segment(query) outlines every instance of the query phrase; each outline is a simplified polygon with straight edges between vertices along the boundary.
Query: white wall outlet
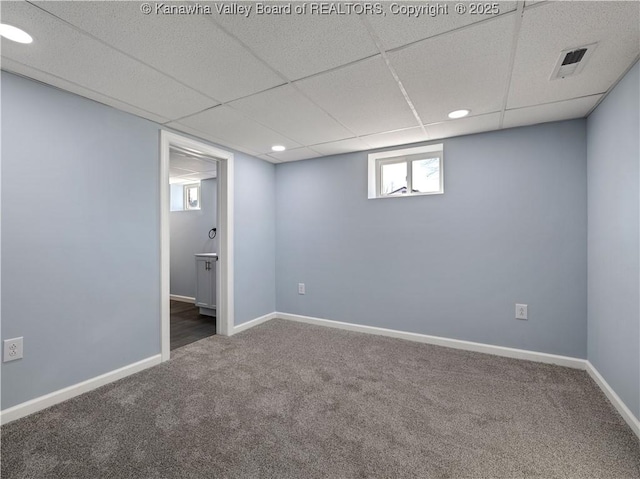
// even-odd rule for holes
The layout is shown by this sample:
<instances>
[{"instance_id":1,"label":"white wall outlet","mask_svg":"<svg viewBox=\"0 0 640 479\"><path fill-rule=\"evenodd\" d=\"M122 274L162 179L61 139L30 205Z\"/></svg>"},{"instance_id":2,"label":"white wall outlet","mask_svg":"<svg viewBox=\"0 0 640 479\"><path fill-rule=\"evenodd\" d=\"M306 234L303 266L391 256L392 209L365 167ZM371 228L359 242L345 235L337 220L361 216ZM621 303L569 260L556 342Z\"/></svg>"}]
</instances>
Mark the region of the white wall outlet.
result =
<instances>
[{"instance_id":1,"label":"white wall outlet","mask_svg":"<svg viewBox=\"0 0 640 479\"><path fill-rule=\"evenodd\" d=\"M528 313L527 308L528 308L526 304L516 304L516 308L515 317L517 319L523 320L527 320L528 318Z\"/></svg>"},{"instance_id":2,"label":"white wall outlet","mask_svg":"<svg viewBox=\"0 0 640 479\"><path fill-rule=\"evenodd\" d=\"M306 294L305 285L304 283L298 283L298 294L303 295L305 295Z\"/></svg>"},{"instance_id":3,"label":"white wall outlet","mask_svg":"<svg viewBox=\"0 0 640 479\"><path fill-rule=\"evenodd\" d=\"M11 339L4 340L4 345L3 362L7 362L23 358L23 337L19 337Z\"/></svg>"}]
</instances>

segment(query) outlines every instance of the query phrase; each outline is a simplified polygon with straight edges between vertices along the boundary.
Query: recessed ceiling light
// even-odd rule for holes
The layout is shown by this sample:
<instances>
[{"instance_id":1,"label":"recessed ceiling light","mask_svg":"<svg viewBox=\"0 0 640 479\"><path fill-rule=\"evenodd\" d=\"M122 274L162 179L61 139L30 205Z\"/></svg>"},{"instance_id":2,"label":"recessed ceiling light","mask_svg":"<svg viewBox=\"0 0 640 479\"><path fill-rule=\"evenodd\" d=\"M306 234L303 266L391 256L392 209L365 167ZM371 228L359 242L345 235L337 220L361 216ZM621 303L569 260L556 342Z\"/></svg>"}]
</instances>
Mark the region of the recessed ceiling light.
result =
<instances>
[{"instance_id":1,"label":"recessed ceiling light","mask_svg":"<svg viewBox=\"0 0 640 479\"><path fill-rule=\"evenodd\" d=\"M273 147L272 145L272 150L276 152L280 152L285 150L286 149L285 146L279 145L274 145Z\"/></svg>"},{"instance_id":2,"label":"recessed ceiling light","mask_svg":"<svg viewBox=\"0 0 640 479\"><path fill-rule=\"evenodd\" d=\"M454 119L462 118L466 116L470 113L470 110L466 109L462 109L460 110L456 110L449 113L448 116L449 118Z\"/></svg>"},{"instance_id":3,"label":"recessed ceiling light","mask_svg":"<svg viewBox=\"0 0 640 479\"><path fill-rule=\"evenodd\" d=\"M22 30L18 28L11 25L5 24L0 24L0 36L19 43L27 44L32 43L33 39L29 34Z\"/></svg>"}]
</instances>

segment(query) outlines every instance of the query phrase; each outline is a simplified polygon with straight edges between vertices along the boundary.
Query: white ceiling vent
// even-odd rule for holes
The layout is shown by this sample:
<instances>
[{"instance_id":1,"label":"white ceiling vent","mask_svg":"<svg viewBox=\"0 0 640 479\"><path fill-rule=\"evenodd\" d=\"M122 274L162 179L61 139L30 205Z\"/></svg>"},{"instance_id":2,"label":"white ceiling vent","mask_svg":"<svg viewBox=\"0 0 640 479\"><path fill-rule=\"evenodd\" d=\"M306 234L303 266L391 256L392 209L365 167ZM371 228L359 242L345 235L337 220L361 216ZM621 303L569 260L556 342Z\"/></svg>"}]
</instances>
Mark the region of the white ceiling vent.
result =
<instances>
[{"instance_id":1,"label":"white ceiling vent","mask_svg":"<svg viewBox=\"0 0 640 479\"><path fill-rule=\"evenodd\" d=\"M550 79L551 80L561 79L579 74L582 70L598 44L594 43L585 46L563 50L560 55Z\"/></svg>"}]
</instances>

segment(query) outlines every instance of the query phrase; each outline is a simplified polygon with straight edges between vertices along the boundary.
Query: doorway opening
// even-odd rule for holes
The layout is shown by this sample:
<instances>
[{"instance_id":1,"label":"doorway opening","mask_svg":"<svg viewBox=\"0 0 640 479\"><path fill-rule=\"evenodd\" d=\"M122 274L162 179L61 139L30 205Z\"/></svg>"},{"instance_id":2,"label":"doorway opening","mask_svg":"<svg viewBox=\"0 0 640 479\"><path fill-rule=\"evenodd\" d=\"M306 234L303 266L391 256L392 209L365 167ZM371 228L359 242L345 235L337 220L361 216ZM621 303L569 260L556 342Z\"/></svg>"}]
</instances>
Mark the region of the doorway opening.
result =
<instances>
[{"instance_id":1,"label":"doorway opening","mask_svg":"<svg viewBox=\"0 0 640 479\"><path fill-rule=\"evenodd\" d=\"M170 194L170 351L207 337L216 333L216 321L217 297L216 293L218 244L217 237L217 160L197 152L171 146L170 151L169 176Z\"/></svg>"},{"instance_id":2,"label":"doorway opening","mask_svg":"<svg viewBox=\"0 0 640 479\"><path fill-rule=\"evenodd\" d=\"M163 362L169 359L171 349L212 334L231 335L233 331L233 214L233 154L229 152L171 132L161 131L160 178L161 213L161 349Z\"/></svg>"}]
</instances>

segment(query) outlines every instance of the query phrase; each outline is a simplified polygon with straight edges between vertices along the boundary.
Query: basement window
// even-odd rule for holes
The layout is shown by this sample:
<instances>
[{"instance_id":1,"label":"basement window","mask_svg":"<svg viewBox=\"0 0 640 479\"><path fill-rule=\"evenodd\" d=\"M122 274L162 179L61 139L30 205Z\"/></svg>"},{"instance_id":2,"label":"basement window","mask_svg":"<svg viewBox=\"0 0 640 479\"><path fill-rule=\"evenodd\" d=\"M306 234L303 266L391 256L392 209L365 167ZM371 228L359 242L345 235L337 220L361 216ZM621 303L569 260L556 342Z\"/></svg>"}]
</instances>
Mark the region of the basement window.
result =
<instances>
[{"instance_id":1,"label":"basement window","mask_svg":"<svg viewBox=\"0 0 640 479\"><path fill-rule=\"evenodd\" d=\"M419 147L368 154L368 175L369 179L368 192L368 199L443 194L443 143Z\"/></svg>"},{"instance_id":2,"label":"basement window","mask_svg":"<svg viewBox=\"0 0 640 479\"><path fill-rule=\"evenodd\" d=\"M200 183L196 183L194 184L188 184L184 185L184 210L200 210Z\"/></svg>"},{"instance_id":3,"label":"basement window","mask_svg":"<svg viewBox=\"0 0 640 479\"><path fill-rule=\"evenodd\" d=\"M192 183L188 184L178 183L170 184L170 211L173 212L179 211L200 210L201 197L200 199L201 192L200 183Z\"/></svg>"}]
</instances>

